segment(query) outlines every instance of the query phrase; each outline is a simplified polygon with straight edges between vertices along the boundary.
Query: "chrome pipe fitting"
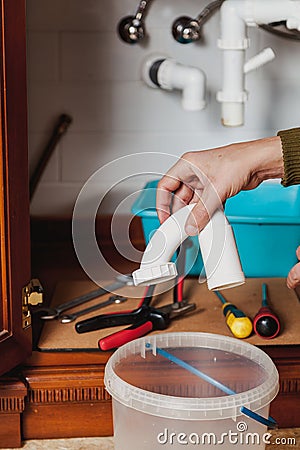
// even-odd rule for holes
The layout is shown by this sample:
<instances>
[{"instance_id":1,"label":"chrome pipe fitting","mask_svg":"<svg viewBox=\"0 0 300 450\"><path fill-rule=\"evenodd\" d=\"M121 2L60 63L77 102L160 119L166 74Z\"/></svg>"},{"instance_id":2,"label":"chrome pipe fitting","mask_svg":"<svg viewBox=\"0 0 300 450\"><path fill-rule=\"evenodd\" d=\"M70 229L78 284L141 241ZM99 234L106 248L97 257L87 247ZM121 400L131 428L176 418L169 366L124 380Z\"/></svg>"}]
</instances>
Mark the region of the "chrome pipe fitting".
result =
<instances>
[{"instance_id":1,"label":"chrome pipe fitting","mask_svg":"<svg viewBox=\"0 0 300 450\"><path fill-rule=\"evenodd\" d=\"M118 32L121 39L125 42L130 44L134 44L144 39L146 35L146 30L144 18L148 7L152 0L142 0L139 4L135 15L130 15L125 17L121 19L118 25Z\"/></svg>"},{"instance_id":2,"label":"chrome pipe fitting","mask_svg":"<svg viewBox=\"0 0 300 450\"><path fill-rule=\"evenodd\" d=\"M201 39L202 35L201 31L204 24L211 16L222 4L224 0L216 0L207 5L199 15L195 19L187 16L181 16L175 20L172 26L172 35L176 41L182 44L187 44Z\"/></svg>"}]
</instances>

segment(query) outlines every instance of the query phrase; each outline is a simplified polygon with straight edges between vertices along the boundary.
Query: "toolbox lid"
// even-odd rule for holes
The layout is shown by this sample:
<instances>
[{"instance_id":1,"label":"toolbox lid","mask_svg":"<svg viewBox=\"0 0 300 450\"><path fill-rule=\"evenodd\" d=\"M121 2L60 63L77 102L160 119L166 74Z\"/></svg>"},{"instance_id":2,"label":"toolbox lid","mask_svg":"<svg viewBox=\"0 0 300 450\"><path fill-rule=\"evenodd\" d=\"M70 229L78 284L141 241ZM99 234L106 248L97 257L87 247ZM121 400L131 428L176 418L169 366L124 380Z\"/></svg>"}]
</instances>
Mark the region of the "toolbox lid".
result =
<instances>
[{"instance_id":1,"label":"toolbox lid","mask_svg":"<svg viewBox=\"0 0 300 450\"><path fill-rule=\"evenodd\" d=\"M247 191L242 191L226 201L225 209L225 213L228 219L231 223L274 224L300 224L300 185L287 187L283 187L278 180L273 180L264 182L255 189ZM158 180L154 180L149 182L145 185L144 189L134 203L131 210L133 214L143 218L157 218L156 205L156 191Z\"/></svg>"}]
</instances>

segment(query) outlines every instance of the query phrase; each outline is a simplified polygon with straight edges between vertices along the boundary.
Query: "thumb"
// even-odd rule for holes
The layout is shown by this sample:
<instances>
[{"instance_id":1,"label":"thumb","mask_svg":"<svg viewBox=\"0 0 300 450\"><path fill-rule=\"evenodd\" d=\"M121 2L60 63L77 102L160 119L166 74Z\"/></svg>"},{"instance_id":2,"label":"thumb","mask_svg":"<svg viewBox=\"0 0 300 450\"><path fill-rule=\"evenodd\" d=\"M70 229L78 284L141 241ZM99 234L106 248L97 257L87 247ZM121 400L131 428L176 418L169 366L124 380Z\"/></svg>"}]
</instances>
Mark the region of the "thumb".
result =
<instances>
[{"instance_id":1,"label":"thumb","mask_svg":"<svg viewBox=\"0 0 300 450\"><path fill-rule=\"evenodd\" d=\"M185 226L185 230L187 234L191 236L199 234L201 230L205 227L216 210L219 208L223 209L222 202L216 190L210 185L203 190L202 196L196 204L196 205L191 212L186 222Z\"/></svg>"},{"instance_id":2,"label":"thumb","mask_svg":"<svg viewBox=\"0 0 300 450\"><path fill-rule=\"evenodd\" d=\"M297 263L297 264L293 266L288 275L287 280L287 287L290 289L295 289L300 283L300 263Z\"/></svg>"}]
</instances>

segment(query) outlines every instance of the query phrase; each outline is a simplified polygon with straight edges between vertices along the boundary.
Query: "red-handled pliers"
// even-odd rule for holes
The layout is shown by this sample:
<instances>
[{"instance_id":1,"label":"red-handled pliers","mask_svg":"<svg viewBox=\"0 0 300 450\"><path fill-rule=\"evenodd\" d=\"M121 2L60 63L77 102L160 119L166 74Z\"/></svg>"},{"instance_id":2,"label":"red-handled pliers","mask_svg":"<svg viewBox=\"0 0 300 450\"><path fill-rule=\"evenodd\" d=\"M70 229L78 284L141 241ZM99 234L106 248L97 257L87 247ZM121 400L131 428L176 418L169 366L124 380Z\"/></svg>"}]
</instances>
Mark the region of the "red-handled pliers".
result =
<instances>
[{"instance_id":1,"label":"red-handled pliers","mask_svg":"<svg viewBox=\"0 0 300 450\"><path fill-rule=\"evenodd\" d=\"M130 327L107 336L99 340L98 345L101 350L109 350L117 347L125 343L142 336L153 330L162 330L167 328L171 320L182 315L194 310L197 306L193 303L189 303L184 301L166 305L160 308L156 308L150 307L147 303L143 303L140 307L130 312L103 314L85 320L77 323L75 328L78 333L83 333L105 328L132 324Z\"/></svg>"},{"instance_id":2,"label":"red-handled pliers","mask_svg":"<svg viewBox=\"0 0 300 450\"><path fill-rule=\"evenodd\" d=\"M171 321L173 319L194 310L197 306L193 303L189 303L182 301L184 302L169 304L160 308L154 308L144 305L130 314L129 313L114 315L114 326L124 324L124 320L128 320L128 323L134 323L130 327L112 334L103 338L98 341L98 345L100 349L106 351L120 346L135 339L145 335L151 331L158 330L162 330L167 328ZM119 318L121 322L117 323Z\"/></svg>"}]
</instances>

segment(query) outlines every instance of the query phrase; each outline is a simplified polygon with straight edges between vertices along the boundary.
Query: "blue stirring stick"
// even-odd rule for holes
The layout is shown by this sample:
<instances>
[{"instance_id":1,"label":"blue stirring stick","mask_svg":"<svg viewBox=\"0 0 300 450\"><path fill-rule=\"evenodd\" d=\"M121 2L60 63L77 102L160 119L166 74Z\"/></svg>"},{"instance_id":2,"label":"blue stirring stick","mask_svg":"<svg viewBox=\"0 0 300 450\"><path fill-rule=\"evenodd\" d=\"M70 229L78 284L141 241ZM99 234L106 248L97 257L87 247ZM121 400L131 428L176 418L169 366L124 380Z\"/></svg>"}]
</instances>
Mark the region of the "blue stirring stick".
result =
<instances>
[{"instance_id":1,"label":"blue stirring stick","mask_svg":"<svg viewBox=\"0 0 300 450\"><path fill-rule=\"evenodd\" d=\"M237 393L218 381L201 371L192 366L168 352L162 349L157 347L156 352L162 356L178 365L211 384L227 394L231 395L235 395ZM240 407L240 412L249 417L268 427L273 429L277 427L277 423L271 416L267 419L260 415L252 411L244 406ZM147 343L145 348L151 348L151 344Z\"/></svg>"}]
</instances>

